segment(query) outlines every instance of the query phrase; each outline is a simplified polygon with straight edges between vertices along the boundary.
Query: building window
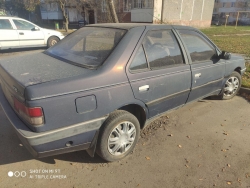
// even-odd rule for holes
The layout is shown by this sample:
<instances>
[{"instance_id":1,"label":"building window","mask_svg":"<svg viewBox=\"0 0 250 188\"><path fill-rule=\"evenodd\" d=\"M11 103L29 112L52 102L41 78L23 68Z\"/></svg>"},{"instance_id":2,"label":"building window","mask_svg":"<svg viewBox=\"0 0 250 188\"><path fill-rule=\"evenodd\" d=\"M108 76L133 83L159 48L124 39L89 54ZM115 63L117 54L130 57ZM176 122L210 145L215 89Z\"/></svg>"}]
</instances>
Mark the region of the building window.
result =
<instances>
[{"instance_id":1,"label":"building window","mask_svg":"<svg viewBox=\"0 0 250 188\"><path fill-rule=\"evenodd\" d=\"M231 7L235 7L235 2L232 2L231 5Z\"/></svg>"},{"instance_id":2,"label":"building window","mask_svg":"<svg viewBox=\"0 0 250 188\"><path fill-rule=\"evenodd\" d=\"M123 0L123 12L130 12L131 8L131 0Z\"/></svg>"},{"instance_id":3,"label":"building window","mask_svg":"<svg viewBox=\"0 0 250 188\"><path fill-rule=\"evenodd\" d=\"M215 3L218 3L219 1L220 0L215 0Z\"/></svg>"},{"instance_id":4,"label":"building window","mask_svg":"<svg viewBox=\"0 0 250 188\"><path fill-rule=\"evenodd\" d=\"M216 13L217 11L216 7L215 9L214 7L213 12Z\"/></svg>"},{"instance_id":5,"label":"building window","mask_svg":"<svg viewBox=\"0 0 250 188\"><path fill-rule=\"evenodd\" d=\"M134 6L131 8L138 9L142 9L153 8L153 0L133 0L132 6Z\"/></svg>"},{"instance_id":6,"label":"building window","mask_svg":"<svg viewBox=\"0 0 250 188\"><path fill-rule=\"evenodd\" d=\"M58 6L58 4L56 3L51 2L53 3L42 3L40 4L40 8L41 12L58 12L59 11Z\"/></svg>"},{"instance_id":7,"label":"building window","mask_svg":"<svg viewBox=\"0 0 250 188\"><path fill-rule=\"evenodd\" d=\"M224 4L221 6L225 7L226 5L226 3L222 3Z\"/></svg>"},{"instance_id":8,"label":"building window","mask_svg":"<svg viewBox=\"0 0 250 188\"><path fill-rule=\"evenodd\" d=\"M107 12L107 8L108 9L106 0L102 0L102 12Z\"/></svg>"}]
</instances>

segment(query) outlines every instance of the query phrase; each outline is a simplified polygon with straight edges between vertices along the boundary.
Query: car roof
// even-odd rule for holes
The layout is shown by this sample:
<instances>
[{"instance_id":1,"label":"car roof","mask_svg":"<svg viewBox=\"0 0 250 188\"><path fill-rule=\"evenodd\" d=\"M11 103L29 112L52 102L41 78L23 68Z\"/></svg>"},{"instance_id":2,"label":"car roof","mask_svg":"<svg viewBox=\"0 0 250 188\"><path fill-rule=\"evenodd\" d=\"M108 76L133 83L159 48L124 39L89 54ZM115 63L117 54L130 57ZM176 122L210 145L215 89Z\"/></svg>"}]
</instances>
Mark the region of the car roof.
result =
<instances>
[{"instance_id":1,"label":"car roof","mask_svg":"<svg viewBox=\"0 0 250 188\"><path fill-rule=\"evenodd\" d=\"M7 19L11 18L20 19L24 19L16 16L10 16L4 15L0 15L0 20L2 18L3 20L3 18Z\"/></svg>"},{"instance_id":2,"label":"car roof","mask_svg":"<svg viewBox=\"0 0 250 188\"><path fill-rule=\"evenodd\" d=\"M160 28L164 28L164 25L166 28L166 26L170 27L169 26L173 28L179 29L183 28L187 29L189 28L190 30L190 28L194 29L194 28L187 26L173 25L163 24L159 24L143 23L105 23L103 24L91 24L86 26L89 27L102 27L111 28L124 29L128 30L136 27L153 27L154 29L158 27Z\"/></svg>"}]
</instances>

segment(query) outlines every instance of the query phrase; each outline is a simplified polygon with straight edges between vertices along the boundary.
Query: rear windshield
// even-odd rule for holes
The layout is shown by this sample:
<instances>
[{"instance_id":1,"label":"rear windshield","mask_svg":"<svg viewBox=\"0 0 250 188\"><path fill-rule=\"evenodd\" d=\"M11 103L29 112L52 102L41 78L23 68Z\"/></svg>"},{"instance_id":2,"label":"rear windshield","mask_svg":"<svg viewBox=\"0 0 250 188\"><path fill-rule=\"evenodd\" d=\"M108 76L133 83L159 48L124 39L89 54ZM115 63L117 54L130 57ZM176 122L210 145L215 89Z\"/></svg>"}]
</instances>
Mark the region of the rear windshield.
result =
<instances>
[{"instance_id":1,"label":"rear windshield","mask_svg":"<svg viewBox=\"0 0 250 188\"><path fill-rule=\"evenodd\" d=\"M61 42L54 46L48 49L45 53L52 56L57 57L70 63L71 63L88 68L95 68L101 65L105 61L108 56L124 35L126 32L126 30L109 28L91 27L85 27L76 31L65 38Z\"/></svg>"}]
</instances>

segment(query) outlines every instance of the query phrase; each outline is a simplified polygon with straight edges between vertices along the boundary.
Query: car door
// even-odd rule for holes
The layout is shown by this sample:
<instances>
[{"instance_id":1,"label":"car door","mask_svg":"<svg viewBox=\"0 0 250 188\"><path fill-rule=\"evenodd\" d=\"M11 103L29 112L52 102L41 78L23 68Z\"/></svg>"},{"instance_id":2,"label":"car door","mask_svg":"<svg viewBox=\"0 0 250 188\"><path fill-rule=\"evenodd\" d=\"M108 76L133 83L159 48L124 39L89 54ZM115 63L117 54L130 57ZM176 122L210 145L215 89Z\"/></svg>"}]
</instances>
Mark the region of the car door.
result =
<instances>
[{"instance_id":1,"label":"car door","mask_svg":"<svg viewBox=\"0 0 250 188\"><path fill-rule=\"evenodd\" d=\"M13 20L13 21L16 27L18 35L19 35L20 46L39 46L44 45L44 34L38 27L38 30L36 30L37 26L34 25L24 20L14 19Z\"/></svg>"},{"instance_id":2,"label":"car door","mask_svg":"<svg viewBox=\"0 0 250 188\"><path fill-rule=\"evenodd\" d=\"M186 63L186 56L184 57L179 44L174 34L171 29L166 29L164 30L154 30L148 31L140 45L138 45L132 57L127 69L128 76L135 98L144 102L149 110L149 118L162 114L164 112L182 105L187 101L191 86L191 74L190 65Z\"/></svg>"},{"instance_id":3,"label":"car door","mask_svg":"<svg viewBox=\"0 0 250 188\"><path fill-rule=\"evenodd\" d=\"M17 32L13 27L9 19L7 18L2 18L4 19L0 19L0 49L6 49L10 48L19 47L19 40Z\"/></svg>"},{"instance_id":4,"label":"car door","mask_svg":"<svg viewBox=\"0 0 250 188\"><path fill-rule=\"evenodd\" d=\"M187 49L189 58L191 62L192 78L192 89L189 97L188 102L211 95L215 94L219 94L222 88L223 81L225 73L225 60L219 58L215 47L210 41L197 31L193 30L178 30L179 33Z\"/></svg>"}]
</instances>

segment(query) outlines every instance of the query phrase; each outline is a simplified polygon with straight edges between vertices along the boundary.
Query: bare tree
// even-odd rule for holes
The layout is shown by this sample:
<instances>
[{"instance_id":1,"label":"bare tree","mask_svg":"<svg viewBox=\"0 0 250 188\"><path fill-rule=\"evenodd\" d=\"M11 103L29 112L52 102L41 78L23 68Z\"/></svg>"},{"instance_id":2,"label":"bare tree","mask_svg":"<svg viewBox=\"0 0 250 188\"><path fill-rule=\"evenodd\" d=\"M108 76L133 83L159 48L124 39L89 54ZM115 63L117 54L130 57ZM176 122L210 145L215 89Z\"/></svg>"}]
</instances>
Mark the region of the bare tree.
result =
<instances>
[{"instance_id":1,"label":"bare tree","mask_svg":"<svg viewBox=\"0 0 250 188\"><path fill-rule=\"evenodd\" d=\"M46 0L43 2L47 4L50 3L56 3L60 6L63 16L64 21L64 25L66 32L68 32L68 28L69 22L68 15L66 11L66 8L65 8L68 2L68 0ZM69 1L71 2L71 1L73 2L74 0Z\"/></svg>"},{"instance_id":2,"label":"bare tree","mask_svg":"<svg viewBox=\"0 0 250 188\"><path fill-rule=\"evenodd\" d=\"M108 5L111 17L113 22L115 23L119 23L119 22L116 12L113 0L108 0Z\"/></svg>"},{"instance_id":3,"label":"bare tree","mask_svg":"<svg viewBox=\"0 0 250 188\"><path fill-rule=\"evenodd\" d=\"M84 6L88 7L88 9L97 9L102 10L102 8L106 11L102 12L102 15L99 15L99 16L101 19L107 21L105 22L110 22L119 23L119 20L116 12L115 3L117 0L114 2L113 0L104 0L104 5L102 2L103 0L94 1L92 0L76 0L74 1L79 1L78 5L81 4L81 6L75 6L81 9L83 5ZM106 7L102 7L103 5L104 6Z\"/></svg>"},{"instance_id":4,"label":"bare tree","mask_svg":"<svg viewBox=\"0 0 250 188\"><path fill-rule=\"evenodd\" d=\"M40 0L22 0L18 1L23 3L25 8L27 11L31 12L35 11L35 10L38 4L39 5L40 4Z\"/></svg>"}]
</instances>

